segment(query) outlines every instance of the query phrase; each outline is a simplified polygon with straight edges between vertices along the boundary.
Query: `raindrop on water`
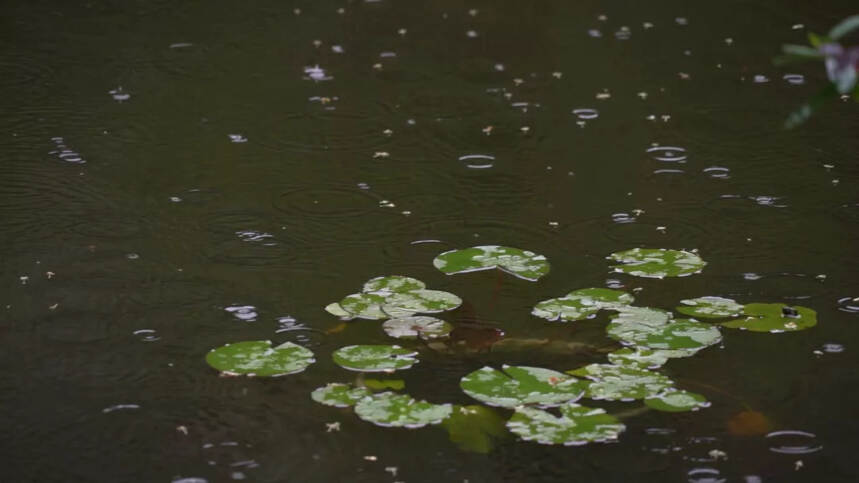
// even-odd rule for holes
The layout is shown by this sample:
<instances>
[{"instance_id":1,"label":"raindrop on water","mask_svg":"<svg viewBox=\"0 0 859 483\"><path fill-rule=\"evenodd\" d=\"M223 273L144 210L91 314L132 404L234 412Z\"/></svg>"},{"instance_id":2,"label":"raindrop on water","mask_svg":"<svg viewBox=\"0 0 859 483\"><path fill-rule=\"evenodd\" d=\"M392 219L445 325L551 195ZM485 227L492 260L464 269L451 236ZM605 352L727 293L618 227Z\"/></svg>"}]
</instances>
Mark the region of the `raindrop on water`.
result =
<instances>
[{"instance_id":1,"label":"raindrop on water","mask_svg":"<svg viewBox=\"0 0 859 483\"><path fill-rule=\"evenodd\" d=\"M244 306L235 305L233 306L229 306L224 308L224 310L230 313L239 320L247 322L252 322L257 320L258 314L256 311L256 307L248 305Z\"/></svg>"},{"instance_id":2,"label":"raindrop on water","mask_svg":"<svg viewBox=\"0 0 859 483\"><path fill-rule=\"evenodd\" d=\"M766 437L770 445L769 450L776 453L797 455L814 453L823 449L823 446L816 441L816 435L812 433L798 430L782 430L769 433Z\"/></svg>"},{"instance_id":3,"label":"raindrop on water","mask_svg":"<svg viewBox=\"0 0 859 483\"><path fill-rule=\"evenodd\" d=\"M470 154L461 156L458 158L467 168L474 169L485 169L494 167L495 158L494 156L482 154Z\"/></svg>"},{"instance_id":4,"label":"raindrop on water","mask_svg":"<svg viewBox=\"0 0 859 483\"><path fill-rule=\"evenodd\" d=\"M596 119L599 115L598 110L590 108L579 108L572 110L572 113L580 119L585 120Z\"/></svg>"},{"instance_id":5,"label":"raindrop on water","mask_svg":"<svg viewBox=\"0 0 859 483\"><path fill-rule=\"evenodd\" d=\"M719 470L714 468L704 467L699 468L694 468L687 473L689 483L722 483L728 480L722 478Z\"/></svg>"},{"instance_id":6,"label":"raindrop on water","mask_svg":"<svg viewBox=\"0 0 859 483\"><path fill-rule=\"evenodd\" d=\"M686 149L681 147L667 146L654 146L647 149L646 152L650 155L652 159L659 161L684 163L687 159Z\"/></svg>"},{"instance_id":7,"label":"raindrop on water","mask_svg":"<svg viewBox=\"0 0 859 483\"><path fill-rule=\"evenodd\" d=\"M712 166L701 170L705 173L712 178L723 179L730 178L730 169L725 167Z\"/></svg>"},{"instance_id":8,"label":"raindrop on water","mask_svg":"<svg viewBox=\"0 0 859 483\"><path fill-rule=\"evenodd\" d=\"M859 314L859 297L845 297L838 300L838 306L839 310L850 313Z\"/></svg>"},{"instance_id":9,"label":"raindrop on water","mask_svg":"<svg viewBox=\"0 0 859 483\"><path fill-rule=\"evenodd\" d=\"M789 74L784 74L783 79L788 83L794 85L800 85L805 83L805 79L803 75L799 74Z\"/></svg>"},{"instance_id":10,"label":"raindrop on water","mask_svg":"<svg viewBox=\"0 0 859 483\"><path fill-rule=\"evenodd\" d=\"M245 143L249 140L246 137L240 134L228 134L229 140L233 143Z\"/></svg>"},{"instance_id":11,"label":"raindrop on water","mask_svg":"<svg viewBox=\"0 0 859 483\"><path fill-rule=\"evenodd\" d=\"M160 340L160 336L158 336L155 330L151 329L140 329L134 331L133 335L137 336L138 339L143 342L154 342Z\"/></svg>"}]
</instances>

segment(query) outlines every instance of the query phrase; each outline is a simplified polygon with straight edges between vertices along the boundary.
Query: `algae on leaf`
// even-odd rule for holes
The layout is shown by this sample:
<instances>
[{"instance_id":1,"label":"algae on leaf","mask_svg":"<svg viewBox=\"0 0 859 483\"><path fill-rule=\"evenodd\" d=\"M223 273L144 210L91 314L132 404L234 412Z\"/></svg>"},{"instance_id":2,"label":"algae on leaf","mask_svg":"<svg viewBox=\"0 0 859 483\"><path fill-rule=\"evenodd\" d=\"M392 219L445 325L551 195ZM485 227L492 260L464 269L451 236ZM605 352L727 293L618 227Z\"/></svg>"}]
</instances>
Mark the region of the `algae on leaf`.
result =
<instances>
[{"instance_id":1,"label":"algae on leaf","mask_svg":"<svg viewBox=\"0 0 859 483\"><path fill-rule=\"evenodd\" d=\"M508 429L527 441L534 441L542 444L571 446L586 444L592 442L611 442L616 441L620 433L625 430L625 426L613 416L609 415L602 408L590 408L573 403L569 403L560 407L561 416L557 417L550 413L542 410L526 407L517 407L515 413L507 423Z\"/></svg>"},{"instance_id":2,"label":"algae on leaf","mask_svg":"<svg viewBox=\"0 0 859 483\"><path fill-rule=\"evenodd\" d=\"M353 345L340 348L332 354L334 362L346 369L363 372L391 372L397 370L411 368L417 361L416 356L417 352L394 345Z\"/></svg>"},{"instance_id":3,"label":"algae on leaf","mask_svg":"<svg viewBox=\"0 0 859 483\"><path fill-rule=\"evenodd\" d=\"M490 245L486 246L478 246L464 249L445 252L437 256L433 261L434 267L447 274L456 274L498 268L519 278L531 281L536 281L549 272L550 266L545 256L529 251L511 247Z\"/></svg>"},{"instance_id":4,"label":"algae on leaf","mask_svg":"<svg viewBox=\"0 0 859 483\"><path fill-rule=\"evenodd\" d=\"M243 341L222 346L209 352L206 357L206 362L215 369L229 375L243 375L265 377L279 376L297 373L302 371L311 364L315 362L312 351L296 344L289 342L273 347L271 341Z\"/></svg>"},{"instance_id":5,"label":"algae on leaf","mask_svg":"<svg viewBox=\"0 0 859 483\"><path fill-rule=\"evenodd\" d=\"M746 317L721 324L723 327L736 328L758 332L766 332L777 333L804 330L817 325L817 316L815 311L806 307L777 304L751 303L744 306L743 313Z\"/></svg>"},{"instance_id":6,"label":"algae on leaf","mask_svg":"<svg viewBox=\"0 0 859 483\"><path fill-rule=\"evenodd\" d=\"M562 297L545 300L537 304L532 311L532 315L552 321L574 321L584 319L596 314L599 310L627 306L633 302L634 298L630 295L622 291L602 288L587 288L574 291Z\"/></svg>"},{"instance_id":7,"label":"algae on leaf","mask_svg":"<svg viewBox=\"0 0 859 483\"><path fill-rule=\"evenodd\" d=\"M368 396L357 402L355 406L355 412L361 419L383 427L395 427L418 428L431 424L438 424L451 415L452 409L451 404L434 404L423 401L418 401L407 395L386 392Z\"/></svg>"},{"instance_id":8,"label":"algae on leaf","mask_svg":"<svg viewBox=\"0 0 859 483\"><path fill-rule=\"evenodd\" d=\"M584 393L587 383L563 373L543 368L505 365L502 372L489 367L483 367L463 377L459 385L466 394L488 405L511 408L526 404L536 404L542 406L556 406L563 403L578 400Z\"/></svg>"},{"instance_id":9,"label":"algae on leaf","mask_svg":"<svg viewBox=\"0 0 859 483\"><path fill-rule=\"evenodd\" d=\"M696 253L680 250L636 248L629 250L613 253L608 258L621 264L612 266L616 272L621 272L636 276L650 278L680 277L700 273L706 264Z\"/></svg>"}]
</instances>

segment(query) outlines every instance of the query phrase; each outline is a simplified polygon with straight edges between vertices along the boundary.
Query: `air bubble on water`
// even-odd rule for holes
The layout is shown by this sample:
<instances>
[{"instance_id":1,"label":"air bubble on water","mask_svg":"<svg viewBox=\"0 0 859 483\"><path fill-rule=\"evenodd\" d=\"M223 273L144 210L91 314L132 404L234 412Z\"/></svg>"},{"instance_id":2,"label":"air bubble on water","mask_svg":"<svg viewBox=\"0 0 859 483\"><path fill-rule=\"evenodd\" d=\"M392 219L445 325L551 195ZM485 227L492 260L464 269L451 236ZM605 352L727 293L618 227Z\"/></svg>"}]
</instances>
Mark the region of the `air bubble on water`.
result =
<instances>
[{"instance_id":1,"label":"air bubble on water","mask_svg":"<svg viewBox=\"0 0 859 483\"><path fill-rule=\"evenodd\" d=\"M839 353L844 352L845 348L842 344L834 343L825 343L822 347L823 351L827 353Z\"/></svg>"},{"instance_id":2,"label":"air bubble on water","mask_svg":"<svg viewBox=\"0 0 859 483\"><path fill-rule=\"evenodd\" d=\"M233 143L245 143L249 140L244 136L240 134L228 134L229 140Z\"/></svg>"},{"instance_id":3,"label":"air bubble on water","mask_svg":"<svg viewBox=\"0 0 859 483\"><path fill-rule=\"evenodd\" d=\"M605 284L608 288L615 289L621 289L625 287L623 283L620 280L616 279L607 279L605 283Z\"/></svg>"},{"instance_id":4,"label":"air bubble on water","mask_svg":"<svg viewBox=\"0 0 859 483\"><path fill-rule=\"evenodd\" d=\"M748 273L743 273L743 278L746 280L754 281L763 278L762 275L752 272L746 272Z\"/></svg>"},{"instance_id":5,"label":"air bubble on water","mask_svg":"<svg viewBox=\"0 0 859 483\"><path fill-rule=\"evenodd\" d=\"M177 203L182 201L182 198L181 198L177 196L172 196L169 198L171 202Z\"/></svg>"},{"instance_id":6,"label":"air bubble on water","mask_svg":"<svg viewBox=\"0 0 859 483\"><path fill-rule=\"evenodd\" d=\"M477 31L473 30L469 30L466 32L466 36L470 38L477 38L478 36L479 35Z\"/></svg>"},{"instance_id":7,"label":"air bubble on water","mask_svg":"<svg viewBox=\"0 0 859 483\"><path fill-rule=\"evenodd\" d=\"M126 258L130 260L136 260L140 258L139 254L135 253L128 253L127 255L126 253Z\"/></svg>"},{"instance_id":8,"label":"air bubble on water","mask_svg":"<svg viewBox=\"0 0 859 483\"><path fill-rule=\"evenodd\" d=\"M611 215L612 221L615 223L622 224L633 223L638 219L630 214L623 212L619 213L615 213Z\"/></svg>"},{"instance_id":9,"label":"air bubble on water","mask_svg":"<svg viewBox=\"0 0 859 483\"><path fill-rule=\"evenodd\" d=\"M160 340L160 336L158 336L156 331L152 329L138 329L140 330L135 330L132 334L136 336L140 341L145 342L154 342Z\"/></svg>"},{"instance_id":10,"label":"air bubble on water","mask_svg":"<svg viewBox=\"0 0 859 483\"><path fill-rule=\"evenodd\" d=\"M491 155L481 154L470 154L461 156L458 158L467 168L474 169L483 169L492 168L494 165L495 157Z\"/></svg>"},{"instance_id":11,"label":"air bubble on water","mask_svg":"<svg viewBox=\"0 0 859 483\"><path fill-rule=\"evenodd\" d=\"M251 322L256 321L258 315L256 307L248 305L234 305L223 308L224 310L232 314L236 318L242 321L247 322Z\"/></svg>"},{"instance_id":12,"label":"air bubble on water","mask_svg":"<svg viewBox=\"0 0 859 483\"><path fill-rule=\"evenodd\" d=\"M775 453L797 455L814 453L822 450L823 446L817 440L815 434L809 432L797 430L781 430L767 434L766 438L768 442L770 451Z\"/></svg>"},{"instance_id":13,"label":"air bubble on water","mask_svg":"<svg viewBox=\"0 0 859 483\"><path fill-rule=\"evenodd\" d=\"M342 46L338 45L335 45L331 46L331 51L334 53L339 54L343 54L344 52L344 50Z\"/></svg>"},{"instance_id":14,"label":"air bubble on water","mask_svg":"<svg viewBox=\"0 0 859 483\"><path fill-rule=\"evenodd\" d=\"M800 74L789 74L784 74L783 79L788 83L794 85L800 85L805 83L805 77Z\"/></svg>"},{"instance_id":15,"label":"air bubble on water","mask_svg":"<svg viewBox=\"0 0 859 483\"><path fill-rule=\"evenodd\" d=\"M784 208L789 205L779 202L783 199L779 197L769 196L753 196L749 198L758 204L758 205L779 208Z\"/></svg>"},{"instance_id":16,"label":"air bubble on water","mask_svg":"<svg viewBox=\"0 0 859 483\"><path fill-rule=\"evenodd\" d=\"M599 117L599 113L598 110L590 108L577 108L572 110L572 114L576 116L578 119L585 120L595 119Z\"/></svg>"},{"instance_id":17,"label":"air bubble on water","mask_svg":"<svg viewBox=\"0 0 859 483\"><path fill-rule=\"evenodd\" d=\"M602 33L600 30L596 29L591 29L587 32L590 37L594 38L598 38L602 37Z\"/></svg>"},{"instance_id":18,"label":"air bubble on water","mask_svg":"<svg viewBox=\"0 0 859 483\"><path fill-rule=\"evenodd\" d=\"M631 32L629 28L630 27L622 26L619 30L614 33L615 37L620 40L628 40L631 36Z\"/></svg>"},{"instance_id":19,"label":"air bubble on water","mask_svg":"<svg viewBox=\"0 0 859 483\"><path fill-rule=\"evenodd\" d=\"M122 102L127 101L131 97L129 93L125 92L123 88L120 86L116 88L109 91L109 93L113 99L121 103Z\"/></svg>"},{"instance_id":20,"label":"air bubble on water","mask_svg":"<svg viewBox=\"0 0 859 483\"><path fill-rule=\"evenodd\" d=\"M333 76L329 76L318 64L313 66L306 66L304 69L304 80L312 80L316 82L333 80Z\"/></svg>"}]
</instances>

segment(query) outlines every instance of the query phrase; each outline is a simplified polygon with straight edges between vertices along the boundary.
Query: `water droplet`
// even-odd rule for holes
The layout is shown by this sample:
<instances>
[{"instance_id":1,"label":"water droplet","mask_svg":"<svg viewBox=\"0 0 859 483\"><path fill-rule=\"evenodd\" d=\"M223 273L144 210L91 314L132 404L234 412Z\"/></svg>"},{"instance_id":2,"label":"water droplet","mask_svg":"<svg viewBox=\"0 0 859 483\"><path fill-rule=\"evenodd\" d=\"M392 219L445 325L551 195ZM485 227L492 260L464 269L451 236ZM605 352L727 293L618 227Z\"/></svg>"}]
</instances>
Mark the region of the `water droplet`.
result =
<instances>
[{"instance_id":1,"label":"water droplet","mask_svg":"<svg viewBox=\"0 0 859 483\"><path fill-rule=\"evenodd\" d=\"M816 441L816 435L812 433L798 430L782 430L769 433L766 437L770 445L769 450L776 453L797 455L814 453L823 449L823 446Z\"/></svg>"},{"instance_id":2,"label":"water droplet","mask_svg":"<svg viewBox=\"0 0 859 483\"><path fill-rule=\"evenodd\" d=\"M771 80L770 79L764 75L755 75L753 78L753 82L756 83L767 83Z\"/></svg>"},{"instance_id":3,"label":"water droplet","mask_svg":"<svg viewBox=\"0 0 859 483\"><path fill-rule=\"evenodd\" d=\"M181 198L177 196L172 196L169 198L171 202L177 203L182 201L182 198Z\"/></svg>"},{"instance_id":4,"label":"water droplet","mask_svg":"<svg viewBox=\"0 0 859 483\"><path fill-rule=\"evenodd\" d=\"M339 54L343 54L344 52L344 50L342 46L338 45L335 45L331 46L331 51L334 53Z\"/></svg>"},{"instance_id":5,"label":"water droplet","mask_svg":"<svg viewBox=\"0 0 859 483\"><path fill-rule=\"evenodd\" d=\"M602 34L600 30L595 29L591 29L589 30L588 31L588 35L593 38L598 38L602 37Z\"/></svg>"},{"instance_id":6,"label":"water droplet","mask_svg":"<svg viewBox=\"0 0 859 483\"><path fill-rule=\"evenodd\" d=\"M756 273L750 272L743 274L743 278L746 280L754 281L763 278L762 276Z\"/></svg>"},{"instance_id":7,"label":"water droplet","mask_svg":"<svg viewBox=\"0 0 859 483\"><path fill-rule=\"evenodd\" d=\"M115 89L110 90L109 93L113 99L119 102L127 101L132 96L126 92L125 92L121 86L120 86Z\"/></svg>"},{"instance_id":8,"label":"water droplet","mask_svg":"<svg viewBox=\"0 0 859 483\"><path fill-rule=\"evenodd\" d=\"M477 31L473 30L469 30L466 32L466 36L470 38L475 38L479 35Z\"/></svg>"},{"instance_id":9,"label":"water droplet","mask_svg":"<svg viewBox=\"0 0 859 483\"><path fill-rule=\"evenodd\" d=\"M686 149L681 147L667 146L652 146L646 150L652 159L659 161L670 162L684 163L687 159Z\"/></svg>"},{"instance_id":10,"label":"water droplet","mask_svg":"<svg viewBox=\"0 0 859 483\"><path fill-rule=\"evenodd\" d=\"M244 306L234 305L223 308L224 310L230 313L235 317L240 320L246 322L252 322L257 320L258 314L256 311L256 307L248 305Z\"/></svg>"},{"instance_id":11,"label":"water droplet","mask_svg":"<svg viewBox=\"0 0 859 483\"><path fill-rule=\"evenodd\" d=\"M824 352L831 353L839 353L844 352L845 348L842 344L834 343L827 343L822 346Z\"/></svg>"},{"instance_id":12,"label":"water droplet","mask_svg":"<svg viewBox=\"0 0 859 483\"><path fill-rule=\"evenodd\" d=\"M333 76L328 76L324 69L317 65L312 66L307 66L304 68L305 80L312 80L316 82L333 80Z\"/></svg>"},{"instance_id":13,"label":"water droplet","mask_svg":"<svg viewBox=\"0 0 859 483\"><path fill-rule=\"evenodd\" d=\"M613 222L620 224L633 223L638 219L628 213L622 212L620 213L616 213L611 215Z\"/></svg>"},{"instance_id":14,"label":"water droplet","mask_svg":"<svg viewBox=\"0 0 859 483\"><path fill-rule=\"evenodd\" d=\"M631 36L631 32L629 28L630 27L622 26L619 30L614 33L615 37L620 40L628 40Z\"/></svg>"},{"instance_id":15,"label":"water droplet","mask_svg":"<svg viewBox=\"0 0 859 483\"><path fill-rule=\"evenodd\" d=\"M784 208L789 205L778 203L783 198L771 196L753 196L749 198L755 202L759 205L763 206L767 206L779 208Z\"/></svg>"},{"instance_id":16,"label":"water droplet","mask_svg":"<svg viewBox=\"0 0 859 483\"><path fill-rule=\"evenodd\" d=\"M138 254L136 253L128 253L127 255L126 253L126 258L130 260L136 260L140 258Z\"/></svg>"},{"instance_id":17,"label":"water droplet","mask_svg":"<svg viewBox=\"0 0 859 483\"><path fill-rule=\"evenodd\" d=\"M494 156L482 154L470 154L468 155L459 156L459 161L463 163L467 168L474 169L485 169L494 167L495 158Z\"/></svg>"},{"instance_id":18,"label":"water droplet","mask_svg":"<svg viewBox=\"0 0 859 483\"><path fill-rule=\"evenodd\" d=\"M789 74L784 74L783 79L788 83L794 85L800 85L805 83L805 79L803 75L799 74Z\"/></svg>"},{"instance_id":19,"label":"water droplet","mask_svg":"<svg viewBox=\"0 0 859 483\"><path fill-rule=\"evenodd\" d=\"M155 330L151 329L140 329L134 331L133 335L137 336L138 339L143 342L154 342L160 340L160 336L158 336Z\"/></svg>"},{"instance_id":20,"label":"water droplet","mask_svg":"<svg viewBox=\"0 0 859 483\"><path fill-rule=\"evenodd\" d=\"M249 140L246 137L240 134L228 134L229 140L233 143L245 143Z\"/></svg>"},{"instance_id":21,"label":"water droplet","mask_svg":"<svg viewBox=\"0 0 859 483\"><path fill-rule=\"evenodd\" d=\"M573 114L582 120L587 120L594 119L598 118L599 114L598 110L590 108L578 108L573 110L572 111L572 115Z\"/></svg>"}]
</instances>

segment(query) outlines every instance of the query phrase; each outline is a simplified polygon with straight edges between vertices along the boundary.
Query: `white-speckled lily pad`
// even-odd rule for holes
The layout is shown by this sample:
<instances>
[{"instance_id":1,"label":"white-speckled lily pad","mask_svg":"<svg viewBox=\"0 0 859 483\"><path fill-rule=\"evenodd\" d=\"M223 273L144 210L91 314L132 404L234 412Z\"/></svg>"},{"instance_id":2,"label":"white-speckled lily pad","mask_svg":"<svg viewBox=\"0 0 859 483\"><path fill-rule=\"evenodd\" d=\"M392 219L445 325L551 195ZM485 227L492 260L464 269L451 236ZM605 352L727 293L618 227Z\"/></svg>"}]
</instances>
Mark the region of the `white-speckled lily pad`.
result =
<instances>
[{"instance_id":1,"label":"white-speckled lily pad","mask_svg":"<svg viewBox=\"0 0 859 483\"><path fill-rule=\"evenodd\" d=\"M552 321L574 321L587 318L595 314L600 310L629 305L634 300L633 296L622 291L603 288L588 288L574 291L562 297L545 300L537 304L532 311L532 315Z\"/></svg>"},{"instance_id":2,"label":"white-speckled lily pad","mask_svg":"<svg viewBox=\"0 0 859 483\"><path fill-rule=\"evenodd\" d=\"M411 291L396 293L387 298L382 308L386 312L390 314L394 311L417 313L436 313L455 309L462 303L461 299L455 295L444 291L421 289Z\"/></svg>"},{"instance_id":3,"label":"white-speckled lily pad","mask_svg":"<svg viewBox=\"0 0 859 483\"><path fill-rule=\"evenodd\" d=\"M301 372L315 361L313 351L293 343L289 342L273 347L271 341L244 341L225 345L211 351L206 355L206 362L212 367L226 374L266 377L286 375Z\"/></svg>"},{"instance_id":4,"label":"white-speckled lily pad","mask_svg":"<svg viewBox=\"0 0 859 483\"><path fill-rule=\"evenodd\" d=\"M698 298L681 300L682 305L677 307L676 311L685 315L702 318L719 318L734 317L740 315L743 311L743 306L732 299L714 296L707 296Z\"/></svg>"},{"instance_id":5,"label":"white-speckled lily pad","mask_svg":"<svg viewBox=\"0 0 859 483\"><path fill-rule=\"evenodd\" d=\"M798 331L810 328L817 324L817 316L814 310L799 306L787 306L783 304L773 304L753 303L744 305L743 313L746 317L723 323L723 327L736 328L758 332L769 332L774 333ZM796 312L792 317L784 312L792 312Z\"/></svg>"},{"instance_id":6,"label":"white-speckled lily pad","mask_svg":"<svg viewBox=\"0 0 859 483\"><path fill-rule=\"evenodd\" d=\"M679 250L637 248L615 253L608 258L621 264L613 266L615 271L641 277L654 278L660 278L686 276L701 272L706 264L696 253Z\"/></svg>"},{"instance_id":7,"label":"white-speckled lily pad","mask_svg":"<svg viewBox=\"0 0 859 483\"><path fill-rule=\"evenodd\" d=\"M660 411L671 412L675 412L696 411L701 408L709 407L710 403L700 394L679 390L669 391L645 398L645 404L649 407Z\"/></svg>"},{"instance_id":8,"label":"white-speckled lily pad","mask_svg":"<svg viewBox=\"0 0 859 483\"><path fill-rule=\"evenodd\" d=\"M412 339L420 338L426 340L431 340L441 338L448 337L452 329L452 325L443 320L434 317L426 316L410 316L406 317L398 318L388 320L383 323L383 328L388 335L395 338Z\"/></svg>"},{"instance_id":9,"label":"white-speckled lily pad","mask_svg":"<svg viewBox=\"0 0 859 483\"><path fill-rule=\"evenodd\" d=\"M311 398L315 401L325 405L337 407L351 407L363 398L372 394L372 392L366 388L362 387L355 387L351 384L335 383L329 383L328 385L318 388L311 393Z\"/></svg>"},{"instance_id":10,"label":"white-speckled lily pad","mask_svg":"<svg viewBox=\"0 0 859 483\"><path fill-rule=\"evenodd\" d=\"M628 366L622 366L610 364L591 364L567 373L592 380L587 389L586 397L598 400L627 401L640 399L660 393L673 386L673 381L664 375L644 369Z\"/></svg>"},{"instance_id":11,"label":"white-speckled lily pad","mask_svg":"<svg viewBox=\"0 0 859 483\"><path fill-rule=\"evenodd\" d=\"M434 404L423 401L417 401L407 395L403 395L390 392L385 392L366 397L357 402L355 406L355 412L361 419L379 426L388 427L420 428L427 425L440 423L452 413L452 406L448 404Z\"/></svg>"},{"instance_id":12,"label":"white-speckled lily pad","mask_svg":"<svg viewBox=\"0 0 859 483\"><path fill-rule=\"evenodd\" d=\"M355 371L368 372L389 372L412 367L417 361L416 356L417 352L394 345L353 345L340 348L332 354L334 362L344 368Z\"/></svg>"},{"instance_id":13,"label":"white-speckled lily pad","mask_svg":"<svg viewBox=\"0 0 859 483\"><path fill-rule=\"evenodd\" d=\"M374 320L381 320L393 317L404 317L423 312L432 313L440 312L454 309L462 303L461 299L453 294L442 291L425 289L424 283L419 280L409 277L395 275L383 277L376 277L365 283L362 292L346 296L340 302L332 303L325 307L326 311L342 319L348 320L356 318Z\"/></svg>"},{"instance_id":14,"label":"white-speckled lily pad","mask_svg":"<svg viewBox=\"0 0 859 483\"><path fill-rule=\"evenodd\" d=\"M623 348L608 354L608 358L611 363L617 365L627 365L647 369L655 369L661 367L669 360L670 356L662 351L643 348Z\"/></svg>"},{"instance_id":15,"label":"white-speckled lily pad","mask_svg":"<svg viewBox=\"0 0 859 483\"><path fill-rule=\"evenodd\" d=\"M447 274L456 274L498 268L517 277L534 282L548 273L550 268L545 256L529 251L510 247L490 245L491 246L478 246L464 249L445 252L437 256L433 261L434 267Z\"/></svg>"},{"instance_id":16,"label":"white-speckled lily pad","mask_svg":"<svg viewBox=\"0 0 859 483\"><path fill-rule=\"evenodd\" d=\"M576 446L594 442L611 442L616 441L620 433L625 430L625 426L616 418L608 414L601 408L591 408L572 403L560 407L561 416L557 417L550 413L542 410L526 407L519 407L506 425L510 431L527 441L534 441L542 444Z\"/></svg>"},{"instance_id":17,"label":"white-speckled lily pad","mask_svg":"<svg viewBox=\"0 0 859 483\"><path fill-rule=\"evenodd\" d=\"M417 279L409 277L396 275L384 276L374 278L366 282L363 287L362 292L368 293L375 292L380 294L391 293L396 293L407 292L426 288L425 284L421 281Z\"/></svg>"},{"instance_id":18,"label":"white-speckled lily pad","mask_svg":"<svg viewBox=\"0 0 859 483\"><path fill-rule=\"evenodd\" d=\"M678 319L662 325L650 325L635 321L624 322L621 318L616 318L607 326L607 334L612 338L627 344L650 349L677 350L699 350L719 342L722 338L718 327L688 319Z\"/></svg>"},{"instance_id":19,"label":"white-speckled lily pad","mask_svg":"<svg viewBox=\"0 0 859 483\"><path fill-rule=\"evenodd\" d=\"M483 367L461 378L460 386L466 394L488 405L512 408L520 405L533 404L544 406L556 406L563 403L577 400L584 394L586 382L556 371L543 368L505 365L502 372L489 367Z\"/></svg>"}]
</instances>

